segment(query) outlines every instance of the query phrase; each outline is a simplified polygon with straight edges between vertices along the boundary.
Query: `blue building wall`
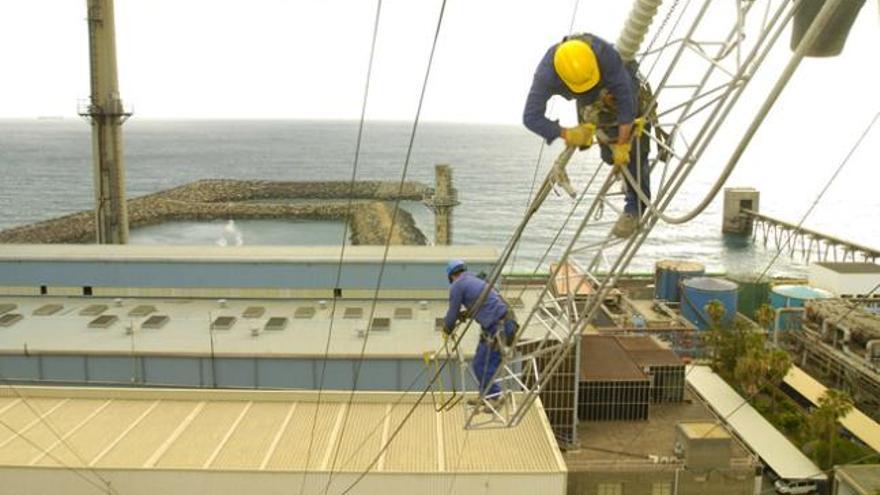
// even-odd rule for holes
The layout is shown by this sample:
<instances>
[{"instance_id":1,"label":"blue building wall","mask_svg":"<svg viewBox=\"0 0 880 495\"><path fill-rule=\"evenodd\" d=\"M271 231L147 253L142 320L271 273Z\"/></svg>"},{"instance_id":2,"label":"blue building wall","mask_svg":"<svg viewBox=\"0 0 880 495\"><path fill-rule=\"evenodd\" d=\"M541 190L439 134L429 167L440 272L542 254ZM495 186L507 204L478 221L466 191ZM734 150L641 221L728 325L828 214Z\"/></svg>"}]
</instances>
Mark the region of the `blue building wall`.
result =
<instances>
[{"instance_id":1,"label":"blue building wall","mask_svg":"<svg viewBox=\"0 0 880 495\"><path fill-rule=\"evenodd\" d=\"M283 389L317 389L383 391L423 390L434 373L434 368L428 369L422 359L365 359L358 373L356 359L326 359L326 368L322 370L323 359L281 358L229 358L150 356L121 357L117 356L54 355L0 355L0 376L7 381L23 383L55 383L76 385L161 386L207 388ZM442 374L443 385L447 391L454 386L461 390L459 364L451 360ZM354 382L356 374L359 380L355 389ZM321 372L325 378L321 387Z\"/></svg>"}]
</instances>

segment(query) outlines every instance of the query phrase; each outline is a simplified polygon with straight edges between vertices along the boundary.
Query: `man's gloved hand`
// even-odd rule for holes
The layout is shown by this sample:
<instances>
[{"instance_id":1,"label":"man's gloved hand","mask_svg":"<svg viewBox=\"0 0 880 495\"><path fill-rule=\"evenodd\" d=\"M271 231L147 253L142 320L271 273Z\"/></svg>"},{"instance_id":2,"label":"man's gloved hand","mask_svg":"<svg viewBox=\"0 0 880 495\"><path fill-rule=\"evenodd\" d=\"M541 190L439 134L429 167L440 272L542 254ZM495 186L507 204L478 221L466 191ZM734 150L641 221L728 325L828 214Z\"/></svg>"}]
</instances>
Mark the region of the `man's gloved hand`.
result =
<instances>
[{"instance_id":1,"label":"man's gloved hand","mask_svg":"<svg viewBox=\"0 0 880 495\"><path fill-rule=\"evenodd\" d=\"M562 129L562 136L568 146L588 147L592 145L596 128L594 124L586 123L575 127Z\"/></svg>"},{"instance_id":2,"label":"man's gloved hand","mask_svg":"<svg viewBox=\"0 0 880 495\"><path fill-rule=\"evenodd\" d=\"M613 158L613 164L616 166L624 166L629 163L631 146L628 142L624 144L612 144L611 147Z\"/></svg>"}]
</instances>

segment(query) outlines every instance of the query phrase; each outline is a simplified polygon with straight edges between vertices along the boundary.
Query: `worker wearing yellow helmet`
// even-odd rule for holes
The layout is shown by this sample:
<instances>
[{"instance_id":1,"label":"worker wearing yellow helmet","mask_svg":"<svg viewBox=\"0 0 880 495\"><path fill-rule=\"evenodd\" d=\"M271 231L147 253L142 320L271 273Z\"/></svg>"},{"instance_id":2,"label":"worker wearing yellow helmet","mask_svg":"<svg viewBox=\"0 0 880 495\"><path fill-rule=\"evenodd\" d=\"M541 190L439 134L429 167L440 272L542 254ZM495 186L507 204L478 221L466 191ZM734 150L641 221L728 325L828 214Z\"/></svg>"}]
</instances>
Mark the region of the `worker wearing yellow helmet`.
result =
<instances>
[{"instance_id":1,"label":"worker wearing yellow helmet","mask_svg":"<svg viewBox=\"0 0 880 495\"><path fill-rule=\"evenodd\" d=\"M641 190L650 198L648 158L649 140L646 132L633 141L633 126L639 106L639 83L634 64L627 67L613 45L592 34L579 34L567 37L561 42L550 47L537 67L524 109L523 122L528 129L543 137L548 144L561 137L568 145L584 149L593 143L596 126L584 123L585 108L594 108L598 110L601 155L605 162L619 166L627 166L632 176L639 181ZM626 185L625 207L612 232L619 237L629 237L636 229L645 207L629 184ZM576 100L580 126L563 128L556 122L545 117L547 101L556 94L570 100Z\"/></svg>"}]
</instances>

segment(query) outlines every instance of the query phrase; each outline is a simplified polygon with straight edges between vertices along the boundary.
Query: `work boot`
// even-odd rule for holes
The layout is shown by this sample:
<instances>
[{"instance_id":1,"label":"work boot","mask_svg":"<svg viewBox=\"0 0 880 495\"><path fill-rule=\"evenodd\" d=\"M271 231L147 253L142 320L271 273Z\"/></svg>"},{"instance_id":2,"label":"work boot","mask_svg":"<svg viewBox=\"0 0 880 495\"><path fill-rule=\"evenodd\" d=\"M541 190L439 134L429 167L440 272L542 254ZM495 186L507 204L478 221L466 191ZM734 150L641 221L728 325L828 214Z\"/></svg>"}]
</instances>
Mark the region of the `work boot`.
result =
<instances>
[{"instance_id":1,"label":"work boot","mask_svg":"<svg viewBox=\"0 0 880 495\"><path fill-rule=\"evenodd\" d=\"M495 411L500 411L505 403L505 397L502 395L498 395L487 399L488 405L483 405L483 412L492 414Z\"/></svg>"},{"instance_id":2,"label":"work boot","mask_svg":"<svg viewBox=\"0 0 880 495\"><path fill-rule=\"evenodd\" d=\"M614 236L624 239L629 237L637 230L639 221L635 216L629 213L622 213L619 217L613 228L612 232Z\"/></svg>"}]
</instances>

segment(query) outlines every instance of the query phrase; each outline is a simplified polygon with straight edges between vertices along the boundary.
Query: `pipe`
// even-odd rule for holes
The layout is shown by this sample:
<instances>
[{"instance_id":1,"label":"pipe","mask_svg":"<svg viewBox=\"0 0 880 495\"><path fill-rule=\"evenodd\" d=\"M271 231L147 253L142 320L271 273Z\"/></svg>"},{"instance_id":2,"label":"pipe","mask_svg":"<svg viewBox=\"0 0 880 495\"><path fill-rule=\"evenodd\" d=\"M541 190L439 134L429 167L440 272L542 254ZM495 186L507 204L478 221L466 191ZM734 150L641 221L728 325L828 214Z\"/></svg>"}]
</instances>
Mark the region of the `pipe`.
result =
<instances>
[{"instance_id":1,"label":"pipe","mask_svg":"<svg viewBox=\"0 0 880 495\"><path fill-rule=\"evenodd\" d=\"M780 324L780 319L782 314L785 313L797 314L798 313L802 315L805 313L805 308L799 307L783 307L781 308L777 308L775 311L773 338L774 346L778 346L778 335Z\"/></svg>"},{"instance_id":2,"label":"pipe","mask_svg":"<svg viewBox=\"0 0 880 495\"><path fill-rule=\"evenodd\" d=\"M662 3L662 0L635 0L631 10L615 46L624 62L635 60L635 53L639 50L659 7Z\"/></svg>"},{"instance_id":3,"label":"pipe","mask_svg":"<svg viewBox=\"0 0 880 495\"><path fill-rule=\"evenodd\" d=\"M701 203L684 216L669 220L665 219L668 223L679 224L688 222L703 212L716 196L730 175L771 109L806 55L831 19L842 0L828 0L822 8L805 34L782 73L735 149L722 173L712 188L705 196Z\"/></svg>"}]
</instances>

